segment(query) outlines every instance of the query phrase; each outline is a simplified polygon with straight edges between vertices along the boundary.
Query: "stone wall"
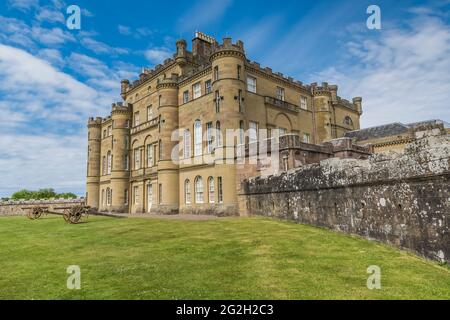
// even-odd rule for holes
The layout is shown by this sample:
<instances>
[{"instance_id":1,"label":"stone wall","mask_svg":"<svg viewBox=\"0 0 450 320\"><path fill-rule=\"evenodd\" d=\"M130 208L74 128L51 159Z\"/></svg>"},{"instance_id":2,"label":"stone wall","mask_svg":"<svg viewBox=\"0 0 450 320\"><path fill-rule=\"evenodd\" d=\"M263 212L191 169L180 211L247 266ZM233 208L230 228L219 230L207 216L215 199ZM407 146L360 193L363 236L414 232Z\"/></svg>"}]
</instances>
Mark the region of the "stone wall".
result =
<instances>
[{"instance_id":1,"label":"stone wall","mask_svg":"<svg viewBox=\"0 0 450 320\"><path fill-rule=\"evenodd\" d=\"M243 196L246 200L246 209L251 214L269 216L292 220L302 223L325 227L382 241L400 247L407 248L431 259L450 262L450 139L447 135L433 136L424 136L408 145L402 153L391 152L372 155L366 160L333 158L275 175L248 179L242 183Z\"/></svg>"},{"instance_id":2,"label":"stone wall","mask_svg":"<svg viewBox=\"0 0 450 320\"><path fill-rule=\"evenodd\" d=\"M27 208L35 206L48 207L48 210L53 211L59 212L58 207L67 207L79 205L85 205L85 198L79 198L77 199L52 199L46 200L12 201L0 202L0 216L4 216L27 215L27 210L23 208Z\"/></svg>"}]
</instances>

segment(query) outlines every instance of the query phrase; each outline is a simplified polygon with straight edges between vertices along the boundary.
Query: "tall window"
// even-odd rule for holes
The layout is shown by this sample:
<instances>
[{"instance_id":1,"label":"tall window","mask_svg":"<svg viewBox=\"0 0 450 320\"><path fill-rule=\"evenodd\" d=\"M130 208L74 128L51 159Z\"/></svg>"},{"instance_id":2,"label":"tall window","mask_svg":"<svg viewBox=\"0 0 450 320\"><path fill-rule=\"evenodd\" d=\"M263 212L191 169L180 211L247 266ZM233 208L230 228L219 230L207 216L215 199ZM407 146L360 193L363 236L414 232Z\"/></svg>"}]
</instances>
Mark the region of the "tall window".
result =
<instances>
[{"instance_id":1,"label":"tall window","mask_svg":"<svg viewBox=\"0 0 450 320\"><path fill-rule=\"evenodd\" d=\"M188 178L187 180L185 180L184 188L185 198L185 202L186 204L190 204L191 202L191 195L190 182Z\"/></svg>"},{"instance_id":2,"label":"tall window","mask_svg":"<svg viewBox=\"0 0 450 320\"><path fill-rule=\"evenodd\" d=\"M285 99L285 92L284 88L278 87L277 86L276 95L278 100L280 100L284 101Z\"/></svg>"},{"instance_id":3,"label":"tall window","mask_svg":"<svg viewBox=\"0 0 450 320\"><path fill-rule=\"evenodd\" d=\"M217 121L216 124L216 146L220 147L221 145L222 147L222 139L221 126L220 121Z\"/></svg>"},{"instance_id":4,"label":"tall window","mask_svg":"<svg viewBox=\"0 0 450 320\"><path fill-rule=\"evenodd\" d=\"M107 134L107 132L105 128L103 131L103 138L106 138Z\"/></svg>"},{"instance_id":5,"label":"tall window","mask_svg":"<svg viewBox=\"0 0 450 320\"><path fill-rule=\"evenodd\" d=\"M163 193L162 184L159 184L158 193L158 203L161 204L162 204L163 200Z\"/></svg>"},{"instance_id":6,"label":"tall window","mask_svg":"<svg viewBox=\"0 0 450 320\"><path fill-rule=\"evenodd\" d=\"M107 188L106 191L106 199L107 197L106 201L107 206L110 206L111 204L111 192L110 188Z\"/></svg>"},{"instance_id":7,"label":"tall window","mask_svg":"<svg viewBox=\"0 0 450 320\"><path fill-rule=\"evenodd\" d=\"M183 139L184 145L183 150L184 154L184 158L187 159L191 157L191 144L190 131L187 129L184 130L184 135Z\"/></svg>"},{"instance_id":8,"label":"tall window","mask_svg":"<svg viewBox=\"0 0 450 320\"><path fill-rule=\"evenodd\" d=\"M194 124L194 156L198 156L202 154L202 128L200 120L196 120Z\"/></svg>"},{"instance_id":9,"label":"tall window","mask_svg":"<svg viewBox=\"0 0 450 320\"><path fill-rule=\"evenodd\" d=\"M214 179L213 177L209 177L208 180L208 197L209 203L214 203L215 201L215 197L214 199L215 193L214 183Z\"/></svg>"},{"instance_id":10,"label":"tall window","mask_svg":"<svg viewBox=\"0 0 450 320\"><path fill-rule=\"evenodd\" d=\"M310 143L310 134L308 133L304 133L303 136L303 141L306 143Z\"/></svg>"},{"instance_id":11,"label":"tall window","mask_svg":"<svg viewBox=\"0 0 450 320\"><path fill-rule=\"evenodd\" d=\"M158 147L159 145L159 159L162 160L163 158L163 145L162 140L159 140Z\"/></svg>"},{"instance_id":12,"label":"tall window","mask_svg":"<svg viewBox=\"0 0 450 320\"><path fill-rule=\"evenodd\" d=\"M208 122L207 124L206 122L206 128L207 142L206 140L207 146L207 153L211 153L213 150L213 129L212 122Z\"/></svg>"},{"instance_id":13,"label":"tall window","mask_svg":"<svg viewBox=\"0 0 450 320\"><path fill-rule=\"evenodd\" d=\"M247 77L247 90L251 92L256 93L256 78L252 77L248 76L250 77Z\"/></svg>"},{"instance_id":14,"label":"tall window","mask_svg":"<svg viewBox=\"0 0 450 320\"><path fill-rule=\"evenodd\" d=\"M215 94L215 101L216 113L220 113L220 95L219 91L216 91Z\"/></svg>"},{"instance_id":15,"label":"tall window","mask_svg":"<svg viewBox=\"0 0 450 320\"><path fill-rule=\"evenodd\" d=\"M128 193L128 189L125 189L124 192L124 205L128 205L128 197L129 197Z\"/></svg>"},{"instance_id":16,"label":"tall window","mask_svg":"<svg viewBox=\"0 0 450 320\"><path fill-rule=\"evenodd\" d=\"M129 156L130 155L126 154L124 156L124 166L125 170L129 170Z\"/></svg>"},{"instance_id":17,"label":"tall window","mask_svg":"<svg viewBox=\"0 0 450 320\"><path fill-rule=\"evenodd\" d=\"M129 128L130 126L130 120L126 120L125 124L126 128Z\"/></svg>"},{"instance_id":18,"label":"tall window","mask_svg":"<svg viewBox=\"0 0 450 320\"><path fill-rule=\"evenodd\" d=\"M148 183L147 186L147 212L150 212L153 202L153 188L151 183Z\"/></svg>"},{"instance_id":19,"label":"tall window","mask_svg":"<svg viewBox=\"0 0 450 320\"><path fill-rule=\"evenodd\" d=\"M219 79L219 70L217 65L214 69L214 79L215 81Z\"/></svg>"},{"instance_id":20,"label":"tall window","mask_svg":"<svg viewBox=\"0 0 450 320\"><path fill-rule=\"evenodd\" d=\"M107 131L108 129L108 136L111 136L112 134L112 126L110 126L112 125L108 126Z\"/></svg>"},{"instance_id":21,"label":"tall window","mask_svg":"<svg viewBox=\"0 0 450 320\"><path fill-rule=\"evenodd\" d=\"M138 111L134 113L134 125L137 126L140 124L139 111Z\"/></svg>"},{"instance_id":22,"label":"tall window","mask_svg":"<svg viewBox=\"0 0 450 320\"><path fill-rule=\"evenodd\" d=\"M203 203L204 201L204 197L203 182L202 177L198 176L197 176L195 180L195 197L196 203Z\"/></svg>"},{"instance_id":23,"label":"tall window","mask_svg":"<svg viewBox=\"0 0 450 320\"><path fill-rule=\"evenodd\" d=\"M133 190L134 196L134 204L137 205L139 204L139 188L138 186L134 186Z\"/></svg>"},{"instance_id":24,"label":"tall window","mask_svg":"<svg viewBox=\"0 0 450 320\"><path fill-rule=\"evenodd\" d=\"M134 169L137 170L141 168L141 162L140 149L135 149L134 152Z\"/></svg>"},{"instance_id":25,"label":"tall window","mask_svg":"<svg viewBox=\"0 0 450 320\"><path fill-rule=\"evenodd\" d=\"M183 94L183 103L185 103L189 102L189 91L184 91Z\"/></svg>"},{"instance_id":26,"label":"tall window","mask_svg":"<svg viewBox=\"0 0 450 320\"><path fill-rule=\"evenodd\" d=\"M162 104L162 97L163 96L159 95L158 100L158 106L160 107Z\"/></svg>"},{"instance_id":27,"label":"tall window","mask_svg":"<svg viewBox=\"0 0 450 320\"><path fill-rule=\"evenodd\" d=\"M239 112L243 113L241 112L243 112L242 97L242 91L243 90L239 89L238 94L238 100Z\"/></svg>"},{"instance_id":28,"label":"tall window","mask_svg":"<svg viewBox=\"0 0 450 320\"><path fill-rule=\"evenodd\" d=\"M303 96L301 96L300 99L300 105L301 109L307 110L307 98Z\"/></svg>"},{"instance_id":29,"label":"tall window","mask_svg":"<svg viewBox=\"0 0 450 320\"><path fill-rule=\"evenodd\" d=\"M222 177L218 177L218 187L217 185L218 193L218 202L221 203L223 202L223 194L222 181Z\"/></svg>"},{"instance_id":30,"label":"tall window","mask_svg":"<svg viewBox=\"0 0 450 320\"><path fill-rule=\"evenodd\" d=\"M201 97L201 85L199 81L198 83L194 84L193 87L193 99L196 99Z\"/></svg>"},{"instance_id":31,"label":"tall window","mask_svg":"<svg viewBox=\"0 0 450 320\"><path fill-rule=\"evenodd\" d=\"M244 121L241 120L239 123L239 144L243 144L244 142Z\"/></svg>"},{"instance_id":32,"label":"tall window","mask_svg":"<svg viewBox=\"0 0 450 320\"><path fill-rule=\"evenodd\" d=\"M112 164L112 156L110 151L108 151L107 156L107 174L111 174Z\"/></svg>"},{"instance_id":33,"label":"tall window","mask_svg":"<svg viewBox=\"0 0 450 320\"><path fill-rule=\"evenodd\" d=\"M152 167L154 164L154 160L153 147L150 143L148 146L147 144L147 167Z\"/></svg>"},{"instance_id":34,"label":"tall window","mask_svg":"<svg viewBox=\"0 0 450 320\"><path fill-rule=\"evenodd\" d=\"M105 206L105 191L106 190L102 189L101 200L102 205Z\"/></svg>"},{"instance_id":35,"label":"tall window","mask_svg":"<svg viewBox=\"0 0 450 320\"><path fill-rule=\"evenodd\" d=\"M103 155L102 164L102 174L105 175L106 175L107 169L106 157L104 156Z\"/></svg>"},{"instance_id":36,"label":"tall window","mask_svg":"<svg viewBox=\"0 0 450 320\"><path fill-rule=\"evenodd\" d=\"M249 141L250 143L258 141L258 131L259 127L257 122L251 121L249 123Z\"/></svg>"},{"instance_id":37,"label":"tall window","mask_svg":"<svg viewBox=\"0 0 450 320\"><path fill-rule=\"evenodd\" d=\"M238 65L237 68L237 79L240 79L241 77L241 65Z\"/></svg>"},{"instance_id":38,"label":"tall window","mask_svg":"<svg viewBox=\"0 0 450 320\"><path fill-rule=\"evenodd\" d=\"M211 80L207 80L205 83L205 94L208 94L212 92L212 87Z\"/></svg>"},{"instance_id":39,"label":"tall window","mask_svg":"<svg viewBox=\"0 0 450 320\"><path fill-rule=\"evenodd\" d=\"M147 109L147 121L151 121L149 120L153 119L153 110L152 106L148 106Z\"/></svg>"}]
</instances>

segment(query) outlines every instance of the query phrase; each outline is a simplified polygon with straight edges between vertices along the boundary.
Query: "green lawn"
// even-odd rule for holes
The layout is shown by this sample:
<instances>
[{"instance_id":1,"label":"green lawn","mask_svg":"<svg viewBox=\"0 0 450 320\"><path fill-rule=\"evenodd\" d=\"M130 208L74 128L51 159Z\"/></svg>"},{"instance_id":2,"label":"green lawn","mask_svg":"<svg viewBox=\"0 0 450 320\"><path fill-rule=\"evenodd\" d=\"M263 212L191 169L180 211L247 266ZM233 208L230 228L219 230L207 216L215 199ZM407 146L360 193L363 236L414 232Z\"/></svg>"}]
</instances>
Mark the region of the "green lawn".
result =
<instances>
[{"instance_id":1,"label":"green lawn","mask_svg":"<svg viewBox=\"0 0 450 320\"><path fill-rule=\"evenodd\" d=\"M0 218L0 299L252 299L406 299L425 298L450 299L450 269L378 243L317 228L287 222L258 218L232 218L204 221L180 221L148 219L117 219L102 217L91 217L86 224L67 225L60 216L45 216L42 220L30 221L24 217ZM66 285L66 268L70 265L80 265L82 290L67 290ZM371 265L381 266L381 290L370 290L366 288L367 268Z\"/></svg>"}]
</instances>

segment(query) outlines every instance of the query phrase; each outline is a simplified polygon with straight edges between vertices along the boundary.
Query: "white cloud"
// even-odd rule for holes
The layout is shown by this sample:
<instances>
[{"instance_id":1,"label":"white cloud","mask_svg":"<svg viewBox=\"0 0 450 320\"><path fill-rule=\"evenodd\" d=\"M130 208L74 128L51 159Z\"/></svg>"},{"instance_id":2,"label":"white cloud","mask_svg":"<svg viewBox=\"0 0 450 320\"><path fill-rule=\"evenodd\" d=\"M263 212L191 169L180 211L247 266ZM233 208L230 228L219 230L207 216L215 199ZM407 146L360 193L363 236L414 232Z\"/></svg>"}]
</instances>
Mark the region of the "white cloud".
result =
<instances>
[{"instance_id":1,"label":"white cloud","mask_svg":"<svg viewBox=\"0 0 450 320\"><path fill-rule=\"evenodd\" d=\"M71 41L75 41L75 37L71 34L67 32L60 28L53 28L49 29L36 26L32 26L31 33L34 39L35 39L43 44L51 46L52 45L60 45L66 42Z\"/></svg>"},{"instance_id":2,"label":"white cloud","mask_svg":"<svg viewBox=\"0 0 450 320\"><path fill-rule=\"evenodd\" d=\"M8 0L8 5L9 7L17 9L21 11L27 11L33 8L37 8L39 5L39 1L37 0Z\"/></svg>"},{"instance_id":3,"label":"white cloud","mask_svg":"<svg viewBox=\"0 0 450 320\"><path fill-rule=\"evenodd\" d=\"M150 63L155 65L161 63L166 59L171 57L173 53L167 48L161 47L163 48L157 48L146 50L144 53L144 55Z\"/></svg>"},{"instance_id":4,"label":"white cloud","mask_svg":"<svg viewBox=\"0 0 450 320\"><path fill-rule=\"evenodd\" d=\"M131 33L131 28L127 26L119 25L118 26L118 30L120 34L126 35L130 35Z\"/></svg>"},{"instance_id":5,"label":"white cloud","mask_svg":"<svg viewBox=\"0 0 450 320\"><path fill-rule=\"evenodd\" d=\"M347 42L347 53L352 59L341 65L323 71L313 77L340 84L340 93L344 96L362 96L364 113L362 120L363 127L398 121L407 122L438 118L448 121L450 117L450 26L437 18L421 15L413 20L407 29L393 29L380 31L377 37L363 39L359 36Z\"/></svg>"},{"instance_id":6,"label":"white cloud","mask_svg":"<svg viewBox=\"0 0 450 320\"><path fill-rule=\"evenodd\" d=\"M185 15L181 17L178 24L181 31L188 32L192 32L201 28L205 27L209 24L216 22L223 16L229 7L233 4L233 0L198 0L192 7L192 8L187 11Z\"/></svg>"},{"instance_id":7,"label":"white cloud","mask_svg":"<svg viewBox=\"0 0 450 320\"><path fill-rule=\"evenodd\" d=\"M64 23L65 21L65 17L61 11L55 10L51 8L45 7L39 10L35 17L37 21L42 22L44 21L52 23Z\"/></svg>"},{"instance_id":8,"label":"white cloud","mask_svg":"<svg viewBox=\"0 0 450 320\"><path fill-rule=\"evenodd\" d=\"M134 30L131 27L122 25L118 25L118 32L123 35L130 36L132 36L137 39L148 37L154 34L154 32L152 29L145 27L141 27Z\"/></svg>"},{"instance_id":9,"label":"white cloud","mask_svg":"<svg viewBox=\"0 0 450 320\"><path fill-rule=\"evenodd\" d=\"M83 37L80 42L84 46L94 52L98 54L127 54L130 52L126 49L122 48L116 48L112 47L105 43L96 40L91 37Z\"/></svg>"},{"instance_id":10,"label":"white cloud","mask_svg":"<svg viewBox=\"0 0 450 320\"><path fill-rule=\"evenodd\" d=\"M47 49L43 49L39 50L37 56L42 59L47 61L56 67L62 67L65 65L65 61L61 54L59 50L54 49L50 49L46 48Z\"/></svg>"}]
</instances>

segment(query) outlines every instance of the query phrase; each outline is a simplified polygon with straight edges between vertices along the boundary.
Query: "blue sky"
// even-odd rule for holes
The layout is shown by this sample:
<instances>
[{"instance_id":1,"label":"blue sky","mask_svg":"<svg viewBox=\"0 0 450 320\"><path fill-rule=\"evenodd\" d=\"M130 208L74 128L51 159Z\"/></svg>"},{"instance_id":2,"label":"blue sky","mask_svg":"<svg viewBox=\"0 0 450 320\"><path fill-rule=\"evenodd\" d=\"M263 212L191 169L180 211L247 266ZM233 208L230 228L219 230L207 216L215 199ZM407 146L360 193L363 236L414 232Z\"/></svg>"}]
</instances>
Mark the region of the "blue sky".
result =
<instances>
[{"instance_id":1,"label":"blue sky","mask_svg":"<svg viewBox=\"0 0 450 320\"><path fill-rule=\"evenodd\" d=\"M362 95L364 112L361 126L366 127L395 121L408 122L438 118L450 121L450 1L371 1L359 0L337 1L248 1L226 0L160 1L76 1L69 3L59 0L2 0L0 7L0 197L22 188L34 189L48 187L84 195L86 166L86 121L89 116L106 116L112 101L119 101L119 83L122 78L136 79L141 67L153 67L173 53L176 38L184 38L190 42L196 29L220 39L226 35L244 41L248 58L306 83L326 81L339 86L339 94L345 98ZM366 8L373 3L381 7L382 30L369 30L366 26ZM69 30L66 26L66 8L71 4L77 4L82 10L81 30Z\"/></svg>"}]
</instances>

